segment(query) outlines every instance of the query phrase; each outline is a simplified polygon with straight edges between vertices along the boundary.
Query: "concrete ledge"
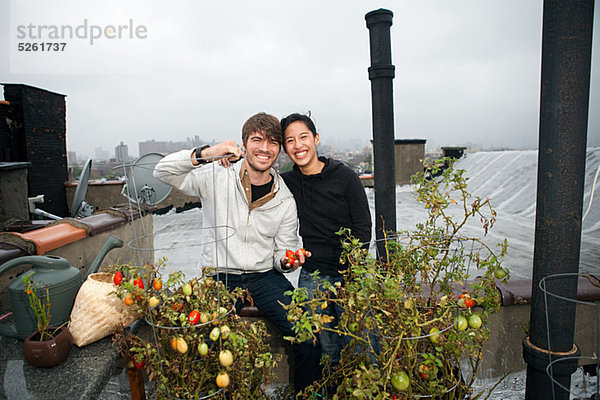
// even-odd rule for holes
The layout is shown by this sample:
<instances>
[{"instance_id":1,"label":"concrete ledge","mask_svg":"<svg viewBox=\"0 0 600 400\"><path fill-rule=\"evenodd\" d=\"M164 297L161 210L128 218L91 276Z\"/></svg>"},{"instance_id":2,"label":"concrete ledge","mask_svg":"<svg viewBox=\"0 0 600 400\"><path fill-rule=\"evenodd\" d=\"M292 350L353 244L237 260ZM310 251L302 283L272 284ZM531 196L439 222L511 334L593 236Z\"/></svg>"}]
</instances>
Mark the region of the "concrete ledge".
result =
<instances>
[{"instance_id":1,"label":"concrete ledge","mask_svg":"<svg viewBox=\"0 0 600 400\"><path fill-rule=\"evenodd\" d=\"M28 232L24 234L14 233L15 235L19 235L24 239L35 243L37 255L41 255L63 246L85 238L87 234L86 230L84 229L74 227L67 223L63 223Z\"/></svg>"},{"instance_id":2,"label":"concrete ledge","mask_svg":"<svg viewBox=\"0 0 600 400\"><path fill-rule=\"evenodd\" d=\"M79 269L83 279L88 271L91 264L109 236L113 235L122 240L126 244L121 248L112 249L105 257L100 268L115 263L142 265L146 262L154 262L154 251L139 251L126 245L135 237L134 231L139 235L143 232L153 232L153 215L145 215L144 217L116 226L109 230L105 230L64 245L49 251L46 254L62 257L68 260L69 264ZM30 266L19 266L0 276L0 304L3 312L11 311L7 287L18 275L30 269ZM5 245L0 248L0 256L7 259L2 259L2 264L11 259L27 254L27 250L20 250L10 245ZM149 235L139 240L138 247L148 249L153 249L153 235ZM37 231L43 233L48 227ZM35 254L35 249L28 253ZM8 233L1 233L0 235L8 235ZM20 238L13 234L9 235Z\"/></svg>"},{"instance_id":3,"label":"concrete ledge","mask_svg":"<svg viewBox=\"0 0 600 400\"><path fill-rule=\"evenodd\" d=\"M497 282L497 287L501 294L503 306L511 306L531 303L532 285L532 280L513 280L506 283ZM585 275L578 278L578 287L577 300L584 301L595 301L600 300L600 286L595 285L594 283L600 284L600 279L592 275Z\"/></svg>"}]
</instances>

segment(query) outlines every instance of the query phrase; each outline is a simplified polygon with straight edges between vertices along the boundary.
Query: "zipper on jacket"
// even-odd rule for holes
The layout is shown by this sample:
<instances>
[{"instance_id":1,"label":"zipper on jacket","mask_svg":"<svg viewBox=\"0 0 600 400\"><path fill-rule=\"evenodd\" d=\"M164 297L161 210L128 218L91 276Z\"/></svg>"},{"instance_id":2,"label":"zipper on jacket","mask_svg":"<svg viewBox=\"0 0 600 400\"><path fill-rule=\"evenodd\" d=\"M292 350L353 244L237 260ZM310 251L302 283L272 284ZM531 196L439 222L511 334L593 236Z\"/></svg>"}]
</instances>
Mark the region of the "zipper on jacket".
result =
<instances>
[{"instance_id":1,"label":"zipper on jacket","mask_svg":"<svg viewBox=\"0 0 600 400\"><path fill-rule=\"evenodd\" d=\"M249 268L248 267L248 256L247 252L248 248L248 232L250 220L250 215L252 210L249 207L248 211L244 237L244 249L245 253L244 268L244 273L246 273Z\"/></svg>"}]
</instances>

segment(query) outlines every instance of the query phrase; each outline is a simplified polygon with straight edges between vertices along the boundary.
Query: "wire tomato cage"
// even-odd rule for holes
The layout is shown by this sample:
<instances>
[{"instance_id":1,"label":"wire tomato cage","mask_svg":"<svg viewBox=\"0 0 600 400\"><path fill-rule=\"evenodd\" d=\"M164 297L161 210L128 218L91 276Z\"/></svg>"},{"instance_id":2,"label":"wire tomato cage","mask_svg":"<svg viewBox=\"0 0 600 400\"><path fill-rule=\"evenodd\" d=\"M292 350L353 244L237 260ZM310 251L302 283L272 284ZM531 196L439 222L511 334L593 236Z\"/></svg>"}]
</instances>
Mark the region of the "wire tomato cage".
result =
<instances>
[{"instance_id":1,"label":"wire tomato cage","mask_svg":"<svg viewBox=\"0 0 600 400\"><path fill-rule=\"evenodd\" d=\"M547 288L549 281L556 280L586 278L590 279L590 275L585 273L557 273L548 275L541 279L538 285L544 295L545 318L548 348L548 364L546 368L546 373L553 383L552 388L552 399L556 398L556 392L554 384L562 390L571 393L571 389L566 387L555 379L553 369L556 364L566 361L575 361L590 360L596 362L595 370L596 372L596 385L595 398L600 398L600 361L599 357L600 353L600 308L598 303L570 298L552 292ZM550 320L548 310L548 297L553 297L560 300L585 306L596 307L596 313L597 322L596 331L596 353L592 356L584 356L580 355L572 356L569 355L554 359L552 356L553 352L551 344L550 333Z\"/></svg>"},{"instance_id":2,"label":"wire tomato cage","mask_svg":"<svg viewBox=\"0 0 600 400\"><path fill-rule=\"evenodd\" d=\"M223 349L222 339L224 335L219 334L216 340L209 338L208 330L218 329L221 333L226 318L230 317L234 310L234 304L222 304L221 281L227 289L229 269L228 241L236 232L235 228L229 225L229 204L230 192L234 186L230 179L231 174L227 172L225 182L217 182L216 170L219 159L228 157L197 158L198 161L214 161L201 168L210 168L213 188L218 184L225 184L228 189L226 199L217 199L216 190L212 190L212 201L207 201L213 216L222 211L221 207L225 207L225 223L203 226L200 214L194 214L184 226L185 235L180 232L174 232L172 227L166 226L161 232L151 231L142 217L138 228L131 217L133 237L126 245L134 251L138 265L153 264L161 258L172 255L178 260L178 266L182 263L181 257L191 254L213 255L214 263L217 267L213 276L215 280L216 299L213 305L218 311L217 315L211 315L208 321L192 325L176 324L166 325L154 319L166 305L148 306L145 320L152 329L152 338L158 352L161 372L165 375L164 361L168 358L168 352L174 350L172 338L176 336L191 338L189 345L195 348L205 341L215 347L218 355ZM121 167L125 174L127 182L122 194L127 198L127 208L132 215L136 213L143 215L147 204L157 204L157 193L164 193L164 189L154 187L163 184L151 178L157 163L163 156L150 158L145 162L140 159L130 164L123 163ZM200 400L220 396L225 397L225 387L221 387L208 393L204 392L191 398ZM198 257L191 257L191 270L203 271L202 260ZM193 369L206 368L201 357L191 363ZM179 398L168 389L159 391L170 398ZM199 282L207 283L207 278L203 272ZM203 211L207 205L202 204ZM196 349L189 348L190 353Z\"/></svg>"}]
</instances>

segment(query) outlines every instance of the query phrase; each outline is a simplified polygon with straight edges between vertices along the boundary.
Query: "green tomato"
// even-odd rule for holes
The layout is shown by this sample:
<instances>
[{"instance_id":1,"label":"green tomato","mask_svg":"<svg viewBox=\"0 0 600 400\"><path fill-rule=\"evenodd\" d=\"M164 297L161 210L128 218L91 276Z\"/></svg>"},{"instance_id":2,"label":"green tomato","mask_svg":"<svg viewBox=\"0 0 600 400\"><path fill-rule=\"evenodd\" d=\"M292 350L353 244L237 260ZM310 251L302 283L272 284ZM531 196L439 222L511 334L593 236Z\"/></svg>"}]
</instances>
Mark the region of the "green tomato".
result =
<instances>
[{"instance_id":1,"label":"green tomato","mask_svg":"<svg viewBox=\"0 0 600 400\"><path fill-rule=\"evenodd\" d=\"M213 341L217 341L220 335L220 330L218 327L214 327L216 328L213 328L209 335L210 339Z\"/></svg>"},{"instance_id":2,"label":"green tomato","mask_svg":"<svg viewBox=\"0 0 600 400\"><path fill-rule=\"evenodd\" d=\"M430 329L429 334L430 335L429 338L431 342L435 344L439 343L440 339L439 329L435 327L434 327Z\"/></svg>"},{"instance_id":3,"label":"green tomato","mask_svg":"<svg viewBox=\"0 0 600 400\"><path fill-rule=\"evenodd\" d=\"M355 322L351 322L348 326L349 331L354 333L358 332L358 331L360 327L358 323L359 322L353 321Z\"/></svg>"},{"instance_id":4,"label":"green tomato","mask_svg":"<svg viewBox=\"0 0 600 400\"><path fill-rule=\"evenodd\" d=\"M229 327L226 325L225 325L220 328L220 333L223 340L225 340L229 338L231 332Z\"/></svg>"},{"instance_id":5,"label":"green tomato","mask_svg":"<svg viewBox=\"0 0 600 400\"><path fill-rule=\"evenodd\" d=\"M392 386L398 391L403 391L407 390L410 385L410 380L407 374L403 371L401 372L393 375L391 379Z\"/></svg>"},{"instance_id":6,"label":"green tomato","mask_svg":"<svg viewBox=\"0 0 600 400\"><path fill-rule=\"evenodd\" d=\"M459 331L464 331L467 329L468 325L468 323L467 318L462 315L460 315L457 320L456 323L456 327L458 330Z\"/></svg>"},{"instance_id":7,"label":"green tomato","mask_svg":"<svg viewBox=\"0 0 600 400\"><path fill-rule=\"evenodd\" d=\"M183 293L187 296L190 296L192 293L192 286L188 283L187 283L183 285L182 289Z\"/></svg>"},{"instance_id":8,"label":"green tomato","mask_svg":"<svg viewBox=\"0 0 600 400\"><path fill-rule=\"evenodd\" d=\"M207 354L209 349L207 344L204 342L203 342L198 345L198 353L203 356Z\"/></svg>"},{"instance_id":9,"label":"green tomato","mask_svg":"<svg viewBox=\"0 0 600 400\"><path fill-rule=\"evenodd\" d=\"M505 278L507 274L507 272L505 269L501 268L495 271L494 270L494 275L496 279L501 280Z\"/></svg>"},{"instance_id":10,"label":"green tomato","mask_svg":"<svg viewBox=\"0 0 600 400\"><path fill-rule=\"evenodd\" d=\"M469 326L474 329L478 329L480 328L482 324L482 320L478 313L474 313L469 317L468 322Z\"/></svg>"}]
</instances>

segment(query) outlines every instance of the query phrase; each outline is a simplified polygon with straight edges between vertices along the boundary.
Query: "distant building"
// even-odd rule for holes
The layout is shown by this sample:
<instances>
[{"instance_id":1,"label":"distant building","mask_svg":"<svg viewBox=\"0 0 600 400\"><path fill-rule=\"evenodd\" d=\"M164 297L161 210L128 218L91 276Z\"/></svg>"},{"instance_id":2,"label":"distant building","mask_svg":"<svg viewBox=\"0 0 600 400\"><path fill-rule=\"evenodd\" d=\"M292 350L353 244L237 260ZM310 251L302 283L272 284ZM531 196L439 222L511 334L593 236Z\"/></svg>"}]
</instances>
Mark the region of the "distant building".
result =
<instances>
[{"instance_id":1,"label":"distant building","mask_svg":"<svg viewBox=\"0 0 600 400\"><path fill-rule=\"evenodd\" d=\"M197 135L192 138L189 137L184 141L175 142L171 141L160 141L150 140L138 143L139 151L140 156L150 153L159 153L166 154L181 150L194 148L199 147L207 143L206 141L200 139L198 135Z\"/></svg>"},{"instance_id":2,"label":"distant building","mask_svg":"<svg viewBox=\"0 0 600 400\"><path fill-rule=\"evenodd\" d=\"M94 160L98 161L102 160L106 161L109 160L110 156L110 154L109 152L102 149L102 147L98 147L94 149L94 153L95 155Z\"/></svg>"},{"instance_id":3,"label":"distant building","mask_svg":"<svg viewBox=\"0 0 600 400\"><path fill-rule=\"evenodd\" d=\"M117 163L129 162L128 148L127 144L126 146L122 140L120 144L115 147L115 158Z\"/></svg>"},{"instance_id":4,"label":"distant building","mask_svg":"<svg viewBox=\"0 0 600 400\"><path fill-rule=\"evenodd\" d=\"M68 165L72 165L77 163L77 159L76 152L74 151L68 151L67 154L67 163Z\"/></svg>"}]
</instances>

